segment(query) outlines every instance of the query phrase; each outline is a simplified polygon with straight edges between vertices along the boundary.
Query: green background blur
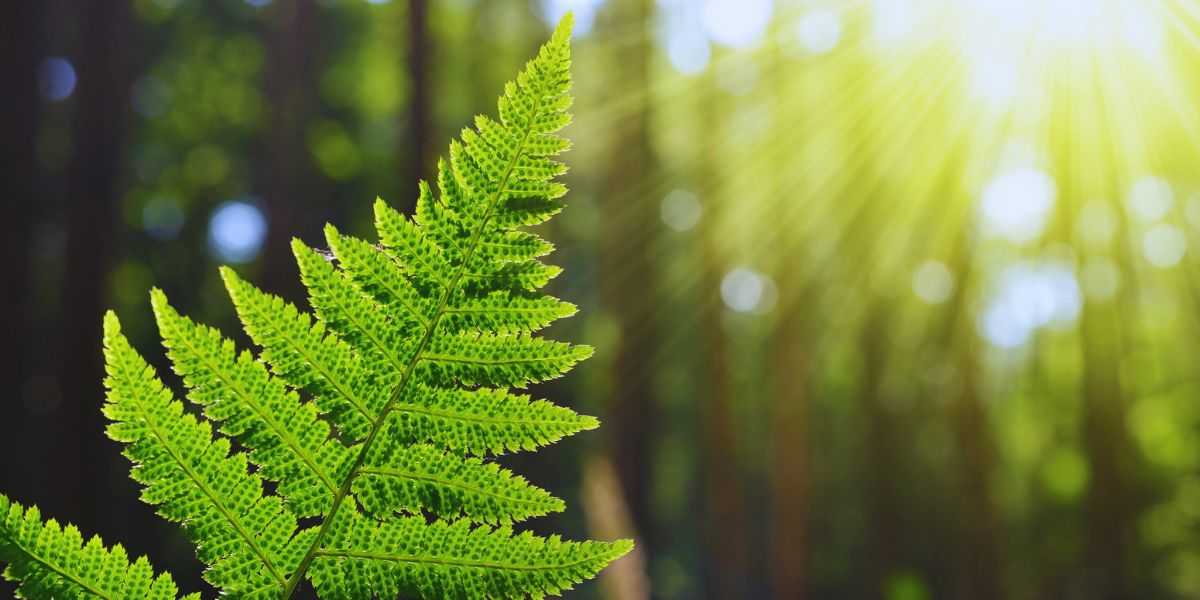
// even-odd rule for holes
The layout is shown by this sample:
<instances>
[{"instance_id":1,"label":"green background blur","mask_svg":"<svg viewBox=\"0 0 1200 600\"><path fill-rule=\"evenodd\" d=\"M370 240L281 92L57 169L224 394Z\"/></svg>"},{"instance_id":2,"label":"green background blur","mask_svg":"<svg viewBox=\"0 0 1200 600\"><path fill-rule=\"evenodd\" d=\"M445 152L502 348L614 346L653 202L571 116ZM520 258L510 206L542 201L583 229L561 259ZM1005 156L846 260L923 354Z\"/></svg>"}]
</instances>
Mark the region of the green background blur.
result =
<instances>
[{"instance_id":1,"label":"green background blur","mask_svg":"<svg viewBox=\"0 0 1200 600\"><path fill-rule=\"evenodd\" d=\"M583 310L547 335L597 346L597 357L535 393L602 418L605 425L534 454L502 457L501 462L567 500L567 512L528 525L574 538L635 536L639 548L572 598L1200 599L1200 225L1200 7L1190 0L446 0L11 0L1 9L4 278L0 491L173 570L184 589L208 591L187 541L138 502L126 461L103 435L99 315L114 307L134 344L167 373L147 302L150 286L165 288L179 309L248 345L216 273L226 263L271 292L305 304L287 242L293 235L317 245L324 222L370 237L370 203L377 195L408 211L446 144L476 113L495 112L495 98L567 8L576 11L575 102L567 211L543 228L566 272L550 288Z\"/></svg>"}]
</instances>

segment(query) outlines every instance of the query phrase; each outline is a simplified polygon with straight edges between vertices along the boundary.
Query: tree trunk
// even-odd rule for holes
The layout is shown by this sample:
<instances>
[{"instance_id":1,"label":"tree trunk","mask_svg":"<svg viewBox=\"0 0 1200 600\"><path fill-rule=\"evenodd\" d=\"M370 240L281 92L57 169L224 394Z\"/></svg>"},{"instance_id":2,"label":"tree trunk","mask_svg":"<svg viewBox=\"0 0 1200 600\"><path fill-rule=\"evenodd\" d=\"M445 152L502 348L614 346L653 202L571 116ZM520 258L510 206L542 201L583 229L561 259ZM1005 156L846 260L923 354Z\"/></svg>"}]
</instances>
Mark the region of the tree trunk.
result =
<instances>
[{"instance_id":1,"label":"tree trunk","mask_svg":"<svg viewBox=\"0 0 1200 600\"><path fill-rule=\"evenodd\" d=\"M1127 429L1127 392L1121 379L1126 325L1136 317L1135 250L1128 247L1132 237L1119 196L1128 184L1114 169L1102 170L1100 175L1084 166L1110 158L1101 149L1110 145L1103 97L1097 97L1093 106L1101 117L1094 122L1082 120L1081 115L1094 113L1081 111L1077 103L1063 98L1055 107L1053 138L1065 142L1055 149L1055 174L1058 185L1055 214L1058 240L1070 240L1076 229L1075 217L1085 198L1112 198L1110 206L1117 217L1112 253L1120 270L1121 289L1115 299L1106 301L1084 298L1079 317L1079 341L1082 346L1082 412L1081 437L1089 475L1084 502L1084 549L1081 558L1082 593L1096 600L1131 600L1138 597L1131 561L1137 540L1136 453ZM1087 248L1082 248L1081 258L1087 256Z\"/></svg>"},{"instance_id":2,"label":"tree trunk","mask_svg":"<svg viewBox=\"0 0 1200 600\"><path fill-rule=\"evenodd\" d=\"M807 598L808 490L808 464L807 429L809 362L806 326L807 275L795 269L796 260L804 255L804 244L800 236L786 235L779 224L803 218L792 206L800 204L796 185L784 180L783 174L797 171L796 166L777 159L771 167L771 197L776 201L763 212L770 220L763 225L764 233L774 233L770 243L777 254L774 277L778 287L777 319L769 340L769 357L772 375L769 412L770 460L769 466L768 545L770 587L774 598L800 600ZM777 76L770 77L772 123L780 124L787 117L789 126L804 131L809 117L805 99L793 100L785 96L785 78ZM768 73L783 74L785 67L777 34L771 38ZM781 139L773 138L773 143L783 143Z\"/></svg>"},{"instance_id":3,"label":"tree trunk","mask_svg":"<svg viewBox=\"0 0 1200 600\"><path fill-rule=\"evenodd\" d=\"M317 41L315 0L291 0L272 3L267 44L267 62L264 72L268 113L263 200L268 227L263 253L261 279L266 290L295 302L305 296L290 248L290 238L300 235L308 222L315 222L306 208L313 204L317 179L306 143L305 129L316 108L316 55Z\"/></svg>"},{"instance_id":4,"label":"tree trunk","mask_svg":"<svg viewBox=\"0 0 1200 600\"><path fill-rule=\"evenodd\" d=\"M606 404L608 447L638 533L651 557L655 547L649 501L653 455L651 441L657 429L659 405L654 392L655 354L658 338L655 311L657 296L654 284L657 280L652 253L656 202L651 198L639 197L639 185L655 167L648 133L649 97L642 92L648 88L648 62L653 55L648 36L651 8L649 0L622 0L613 5L611 29L640 32L615 50L621 70L618 81L609 86L623 98L632 95L642 99L621 122L613 123L610 168L601 197L604 203L600 237L600 299L606 311L616 320L620 335L612 350L611 397Z\"/></svg>"},{"instance_id":5,"label":"tree trunk","mask_svg":"<svg viewBox=\"0 0 1200 600\"><path fill-rule=\"evenodd\" d=\"M945 309L945 320L938 344L958 375L956 389L950 390L949 416L957 443L958 492L956 502L959 522L956 527L959 549L957 595L978 600L1001 600L1006 597L1005 560L1001 538L1000 520L993 495L992 478L997 463L988 410L980 391L981 359L982 351L969 300L976 276L972 228L963 226L951 246L952 263L948 266L958 280ZM967 149L962 139L950 147L950 156L957 157L948 161L939 189L950 198L961 201L957 206L970 207L970 202L962 192ZM948 214L940 205L929 208L956 222L967 222L972 218L967 207Z\"/></svg>"},{"instance_id":6,"label":"tree trunk","mask_svg":"<svg viewBox=\"0 0 1200 600\"><path fill-rule=\"evenodd\" d=\"M408 35L407 71L409 83L407 126L408 135L403 137L398 153L402 162L401 194L396 204L398 209L411 214L415 208L417 193L417 181L422 178L432 179L430 171L432 158L434 154L431 139L433 131L431 108L430 71L431 45L429 31L429 9L427 0L408 0Z\"/></svg>"},{"instance_id":7,"label":"tree trunk","mask_svg":"<svg viewBox=\"0 0 1200 600\"><path fill-rule=\"evenodd\" d=\"M996 461L986 407L979 395L978 345L967 315L957 320L966 325L963 338L957 341L957 370L960 376L959 388L951 407L952 418L959 451L960 499L961 564L960 593L964 597L980 600L1000 600L1004 597L1003 558L999 541L999 522L992 493L991 479Z\"/></svg>"},{"instance_id":8,"label":"tree trunk","mask_svg":"<svg viewBox=\"0 0 1200 600\"><path fill-rule=\"evenodd\" d=\"M864 357L860 399L866 422L865 434L867 461L865 488L867 496L868 522L867 554L865 558L865 570L866 598L882 598L889 579L898 565L902 531L899 496L897 485L900 476L899 445L895 439L896 427L887 404L886 391L883 384L886 371L888 316L880 300L869 305L860 339L860 351Z\"/></svg>"},{"instance_id":9,"label":"tree trunk","mask_svg":"<svg viewBox=\"0 0 1200 600\"><path fill-rule=\"evenodd\" d=\"M112 269L121 193L122 155L132 76L128 63L133 35L128 3L79 0L76 11L81 27L74 99L73 150L67 169L66 200L68 204L65 264L62 288L58 380L62 390L63 404L56 449L60 468L47 467L56 473L54 505L82 505L63 512L48 509L47 513L71 515L84 531L97 531L107 504L98 495L106 488L108 460L95 460L112 450L104 439L101 409L104 395L102 383L101 317L108 304L108 276ZM94 497L96 502L82 501Z\"/></svg>"},{"instance_id":10,"label":"tree trunk","mask_svg":"<svg viewBox=\"0 0 1200 600\"><path fill-rule=\"evenodd\" d=\"M722 92L717 88L711 68L704 77L699 95L702 101L699 148L702 154L697 158L699 191L705 209L696 234L701 251L697 322L701 331L700 342L702 391L700 412L701 475L704 494L703 552L707 563L704 568L705 598L745 598L750 583L748 575L748 528L742 478L737 464L738 444L733 418L728 342L723 324L724 311L720 291L726 261L719 249L721 203L728 200L722 190L720 150L723 146L718 124L723 120L720 103Z\"/></svg>"},{"instance_id":11,"label":"tree trunk","mask_svg":"<svg viewBox=\"0 0 1200 600\"><path fill-rule=\"evenodd\" d=\"M806 597L807 518L808 496L806 430L808 355L803 343L803 324L799 316L801 295L789 289L798 284L785 277L779 279L781 315L776 327L771 350L773 380L770 433L771 441L769 530L771 583L774 597L800 600Z\"/></svg>"},{"instance_id":12,"label":"tree trunk","mask_svg":"<svg viewBox=\"0 0 1200 600\"><path fill-rule=\"evenodd\" d=\"M37 2L9 2L0 11L0 19L6 26L0 36L0 73L9 84L6 93L0 96L0 131L5 132L5 142L0 147L4 175L0 179L0 192L6 200L2 243L9 271L0 312L0 362L3 366L3 379L10 389L9 400L0 407L0 420L9 423L21 423L26 411L24 397L31 372L31 336L29 303L33 255L31 251L32 234L39 191L38 187L39 167L36 158L35 146L39 116L37 71L42 39L42 4ZM1 477L10 486L29 470L20 461L6 460ZM7 456L17 456L24 444L26 433L6 436L0 450Z\"/></svg>"},{"instance_id":13,"label":"tree trunk","mask_svg":"<svg viewBox=\"0 0 1200 600\"><path fill-rule=\"evenodd\" d=\"M1129 557L1135 537L1135 516L1132 506L1129 462L1132 450L1126 427L1125 400L1119 374L1119 346L1111 330L1114 322L1120 323L1119 312L1113 309L1114 314L1103 315L1097 306L1086 302L1082 312L1081 331L1084 354L1083 377L1083 444L1090 468L1090 477L1086 501L1086 586L1096 600L1131 600L1137 597L1130 578Z\"/></svg>"}]
</instances>

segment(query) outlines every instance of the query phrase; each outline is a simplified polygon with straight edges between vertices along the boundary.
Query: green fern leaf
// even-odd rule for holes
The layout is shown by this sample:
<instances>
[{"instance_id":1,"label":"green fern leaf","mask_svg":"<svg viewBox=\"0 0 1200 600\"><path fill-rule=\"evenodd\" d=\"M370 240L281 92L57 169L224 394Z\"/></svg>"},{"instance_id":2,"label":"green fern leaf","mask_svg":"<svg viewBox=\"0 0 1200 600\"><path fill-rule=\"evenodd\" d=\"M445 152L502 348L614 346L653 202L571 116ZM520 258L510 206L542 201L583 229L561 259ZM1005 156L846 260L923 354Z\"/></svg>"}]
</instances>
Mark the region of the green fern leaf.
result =
<instances>
[{"instance_id":1,"label":"green fern leaf","mask_svg":"<svg viewBox=\"0 0 1200 600\"><path fill-rule=\"evenodd\" d=\"M131 563L124 549L119 544L107 549L98 537L93 537L85 543L79 530L72 525L61 526L54 520L43 522L38 507L25 508L0 494L0 561L7 563L3 578L20 583L16 592L19 598L98 598L112 600L163 600L177 598L177 587L168 574L155 575L147 559L142 557ZM184 600L199 600L198 594L191 594Z\"/></svg>"},{"instance_id":2,"label":"green fern leaf","mask_svg":"<svg viewBox=\"0 0 1200 600\"><path fill-rule=\"evenodd\" d=\"M109 395L103 411L112 422L106 431L112 439L127 444L124 453L135 464L130 477L144 485L142 500L158 507L159 514L168 520L180 523L197 546L198 557L210 566L204 578L227 593L249 598L277 598L279 589L299 560L309 534L296 535L296 521L277 496L264 495L259 476L247 472L246 454L231 453L228 438L213 438L210 424L183 412L183 406L157 378L150 366L134 351L120 331L117 317L110 311L104 320L104 347Z\"/></svg>"},{"instance_id":3,"label":"green fern leaf","mask_svg":"<svg viewBox=\"0 0 1200 600\"><path fill-rule=\"evenodd\" d=\"M558 377L591 354L592 349L532 336L553 320L572 314L575 307L535 292L562 270L539 261L552 248L538 237L518 228L543 222L559 211L565 187L552 180L566 169L549 157L568 146L555 133L569 122L569 17L499 100L500 123L482 116L450 146L450 160L439 162L438 197L422 182L414 220L377 200L374 211L380 246L325 229L337 265L331 265L306 248L298 252L312 304L360 357L392 354L391 366L375 365L379 371L401 363L397 387L374 421L351 477L356 496L382 524L338 507L326 515L308 573L323 598L390 597L403 593L429 597L538 597L559 592L592 575L631 547L631 543L566 542L472 524L506 523L560 509L561 502L497 467L412 442L427 441L470 453L537 447L595 423L549 403L532 402L504 390ZM421 332L416 346L388 344L335 314L362 309L363 297L370 297L383 315L391 307L399 317L394 326ZM448 437L441 433L456 417L427 410L432 403L458 411L490 403L482 419ZM460 520L428 522L420 516L386 519L396 509ZM428 485L435 481L457 487L452 495L434 495Z\"/></svg>"},{"instance_id":4,"label":"green fern leaf","mask_svg":"<svg viewBox=\"0 0 1200 600\"><path fill-rule=\"evenodd\" d=\"M446 448L478 456L536 449L578 432L599 427L599 421L593 417L580 415L571 410L543 400L532 400L527 396L490 388L468 389L435 388L414 381L404 392L389 417L387 437L401 441L427 441Z\"/></svg>"},{"instance_id":5,"label":"green fern leaf","mask_svg":"<svg viewBox=\"0 0 1200 600\"><path fill-rule=\"evenodd\" d=\"M388 398L386 390L398 384L398 376L395 371L380 372L361 368L362 360L358 352L327 329L326 325L279 298L266 293L241 279L230 268L222 267L221 274L247 333L262 349L261 357L272 366L274 372L294 386L311 394L320 410L338 427L344 441L357 442L366 437L373 423Z\"/></svg>"},{"instance_id":6,"label":"green fern leaf","mask_svg":"<svg viewBox=\"0 0 1200 600\"><path fill-rule=\"evenodd\" d=\"M373 299L359 290L350 280L340 273L321 255L298 240L293 240L293 250L300 268L302 279L310 294L310 300L318 317L358 351L365 367L374 372L402 372L414 351L422 324L414 316L406 313L391 314L381 309Z\"/></svg>"},{"instance_id":7,"label":"green fern leaf","mask_svg":"<svg viewBox=\"0 0 1200 600\"><path fill-rule=\"evenodd\" d=\"M556 536L542 539L527 532L514 536L509 528L472 527L468 521L426 523L424 519L413 517L377 524L348 512L339 522L335 534L318 554L318 559L311 568L312 579L320 596L325 599L388 598L415 596L426 598L523 598L557 594L594 575L605 566L631 549L633 543L627 540L613 543L563 541Z\"/></svg>"},{"instance_id":8,"label":"green fern leaf","mask_svg":"<svg viewBox=\"0 0 1200 600\"><path fill-rule=\"evenodd\" d=\"M175 370L190 388L189 399L203 407L205 416L221 425L221 432L238 440L251 451L248 459L258 466L260 475L279 484L277 490L297 517L318 516L328 506L349 466L351 455L349 448L329 440L329 426L320 419L313 404L302 404L297 394L287 389L281 381L270 376L264 367L247 352L238 353L231 341L224 339L217 330L196 324L173 309L162 291L153 290L152 303L160 332Z\"/></svg>"},{"instance_id":9,"label":"green fern leaf","mask_svg":"<svg viewBox=\"0 0 1200 600\"><path fill-rule=\"evenodd\" d=\"M390 443L385 436L371 449L354 483L354 491L367 511L380 518L389 518L391 512L402 510L413 513L423 509L440 517L456 517L461 514L476 522L489 523L508 523L563 510L563 502L495 464L445 453L431 446Z\"/></svg>"},{"instance_id":10,"label":"green fern leaf","mask_svg":"<svg viewBox=\"0 0 1200 600\"><path fill-rule=\"evenodd\" d=\"M373 245L360 239L341 235L332 225L325 228L327 242L336 255L343 274L356 284L363 291L374 298L386 313L408 315L417 320L423 329L429 327L436 307L431 301L422 296L416 288L408 284L401 266L388 255L380 251Z\"/></svg>"}]
</instances>

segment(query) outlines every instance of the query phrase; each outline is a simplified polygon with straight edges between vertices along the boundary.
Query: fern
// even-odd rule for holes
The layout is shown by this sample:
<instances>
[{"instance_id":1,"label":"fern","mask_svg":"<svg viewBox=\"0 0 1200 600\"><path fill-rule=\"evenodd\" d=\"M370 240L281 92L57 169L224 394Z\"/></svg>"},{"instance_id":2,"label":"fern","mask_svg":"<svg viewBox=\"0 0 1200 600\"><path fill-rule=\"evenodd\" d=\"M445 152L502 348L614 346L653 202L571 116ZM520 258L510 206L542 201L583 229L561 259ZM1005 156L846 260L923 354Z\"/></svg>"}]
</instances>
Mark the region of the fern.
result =
<instances>
[{"instance_id":1,"label":"fern","mask_svg":"<svg viewBox=\"0 0 1200 600\"><path fill-rule=\"evenodd\" d=\"M84 598L165 600L177 598L176 586L168 574L155 575L146 558L140 558L131 564L125 550L119 545L108 550L97 536L85 543L79 531L73 526L60 527L56 521L43 522L37 507L27 509L0 494L0 560L8 564L4 572L5 579L19 582L17 596L27 598ZM185 600L198 600L199 595L188 595Z\"/></svg>"},{"instance_id":2,"label":"fern","mask_svg":"<svg viewBox=\"0 0 1200 600\"><path fill-rule=\"evenodd\" d=\"M438 166L437 191L422 181L415 216L410 219L377 199L374 210L378 245L325 228L332 259L296 240L293 247L314 315L260 290L226 267L220 271L245 330L260 349L258 356L178 312L160 289L151 291L151 304L167 353L196 411L187 410L121 333L120 322L110 311L104 318L108 436L123 444L144 501L183 528L207 566L204 578L227 597L289 599L306 579L323 598L421 597L510 598L556 594L593 575L632 547L632 542L574 542L513 532L513 523L565 509L562 501L487 459L506 452L533 450L599 424L595 419L512 390L562 375L591 354L591 348L539 338L538 330L575 312L575 306L537 291L561 271L538 260L554 247L525 228L557 214L566 187L553 180L566 169L552 158L569 146L556 132L569 122L569 16L499 99L499 121L479 116ZM41 520L36 508L26 510L0 495L0 555L23 597L169 598L177 594L169 575L154 576L145 558L130 564L119 545L108 551L96 538L84 545L77 530Z\"/></svg>"}]
</instances>

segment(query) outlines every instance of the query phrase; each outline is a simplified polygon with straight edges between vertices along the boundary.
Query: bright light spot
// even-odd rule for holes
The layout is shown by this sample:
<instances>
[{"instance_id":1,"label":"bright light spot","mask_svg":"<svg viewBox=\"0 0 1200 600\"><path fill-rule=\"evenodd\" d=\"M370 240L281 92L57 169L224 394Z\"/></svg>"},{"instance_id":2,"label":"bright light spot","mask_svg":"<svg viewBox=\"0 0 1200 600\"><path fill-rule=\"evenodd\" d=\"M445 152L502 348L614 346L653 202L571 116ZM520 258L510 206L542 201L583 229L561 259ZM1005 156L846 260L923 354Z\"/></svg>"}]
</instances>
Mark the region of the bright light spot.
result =
<instances>
[{"instance_id":1,"label":"bright light spot","mask_svg":"<svg viewBox=\"0 0 1200 600\"><path fill-rule=\"evenodd\" d=\"M1174 225L1162 224L1154 227L1145 233L1142 245L1143 255L1152 265L1162 268L1168 268L1178 264L1186 252L1187 246L1187 240L1183 233Z\"/></svg>"},{"instance_id":2,"label":"bright light spot","mask_svg":"<svg viewBox=\"0 0 1200 600\"><path fill-rule=\"evenodd\" d=\"M1042 22L1045 28L1045 34L1048 38L1066 43L1079 43L1086 40L1091 26L1104 16L1104 3L1097 0L1047 0L1042 9L1045 13ZM1028 15L1018 15L1019 8L1007 11L1017 19L1029 19Z\"/></svg>"},{"instance_id":3,"label":"bright light spot","mask_svg":"<svg viewBox=\"0 0 1200 600\"><path fill-rule=\"evenodd\" d=\"M1162 52L1164 45L1164 22L1154 13L1146 9L1145 5L1129 4L1123 4L1120 17L1122 40L1131 48L1151 57L1158 55Z\"/></svg>"},{"instance_id":4,"label":"bright light spot","mask_svg":"<svg viewBox=\"0 0 1200 600\"><path fill-rule=\"evenodd\" d=\"M704 30L701 4L688 0L658 0L660 18L659 39L670 63L679 72L686 75L692 75L702 72L708 66L711 55L710 41Z\"/></svg>"},{"instance_id":5,"label":"bright light spot","mask_svg":"<svg viewBox=\"0 0 1200 600\"><path fill-rule=\"evenodd\" d=\"M1037 238L1044 228L1055 198L1056 190L1054 180L1046 173L1037 169L1021 168L1001 174L988 183L983 192L981 208L985 229L991 233L1008 239L1016 243L1028 242Z\"/></svg>"},{"instance_id":6,"label":"bright light spot","mask_svg":"<svg viewBox=\"0 0 1200 600\"><path fill-rule=\"evenodd\" d=\"M1101 247L1109 243L1117 232L1117 217L1107 203L1100 201L1090 201L1083 206L1079 212L1076 223L1077 233L1083 242L1094 247Z\"/></svg>"},{"instance_id":7,"label":"bright light spot","mask_svg":"<svg viewBox=\"0 0 1200 600\"><path fill-rule=\"evenodd\" d=\"M1109 36L1119 35L1127 46L1149 52L1157 50L1162 42L1162 28L1154 8L1147 10L1144 0L972 0L966 9L981 25L990 26L988 33L1004 36L1018 34L1036 37L1036 41L1050 46L1065 47L1078 46L1095 42L1110 43Z\"/></svg>"},{"instance_id":8,"label":"bright light spot","mask_svg":"<svg viewBox=\"0 0 1200 600\"><path fill-rule=\"evenodd\" d=\"M810 12L801 18L796 26L796 36L799 43L805 50L813 54L822 54L827 53L834 49L840 40L842 33L842 26L840 17L836 12L826 9L819 9Z\"/></svg>"},{"instance_id":9,"label":"bright light spot","mask_svg":"<svg viewBox=\"0 0 1200 600\"><path fill-rule=\"evenodd\" d=\"M1143 0L873 0L872 37L887 51L899 45L938 47L966 63L969 73L967 80L971 94L996 108L1020 109L1023 119L1046 109L1052 88L1070 80L1057 76L1077 74L1076 64L1090 64L1093 59L1109 61L1119 54L1150 62L1164 62L1171 2ZM1110 63L1102 66L1116 69L1139 68ZM1062 61L1065 55L1085 62ZM1056 71L1074 69L1071 73Z\"/></svg>"},{"instance_id":10,"label":"bright light spot","mask_svg":"<svg viewBox=\"0 0 1200 600\"><path fill-rule=\"evenodd\" d=\"M954 276L943 262L933 260L929 260L920 265L914 273L912 285L914 293L927 303L936 304L946 301L951 295L954 289Z\"/></svg>"},{"instance_id":11,"label":"bright light spot","mask_svg":"<svg viewBox=\"0 0 1200 600\"><path fill-rule=\"evenodd\" d=\"M1073 273L1069 268L1058 264L1049 263L1035 266L1017 265L1007 268L1001 275L997 292L985 308L979 323L981 333L994 345L1004 348L1014 348L1025 344L1037 329L1053 325L1073 322L1078 315L1081 301L1079 288Z\"/></svg>"},{"instance_id":12,"label":"bright light spot","mask_svg":"<svg viewBox=\"0 0 1200 600\"><path fill-rule=\"evenodd\" d=\"M874 0L872 16L872 34L876 41L885 45L891 45L904 39L914 32L917 24L916 11L911 0Z\"/></svg>"},{"instance_id":13,"label":"bright light spot","mask_svg":"<svg viewBox=\"0 0 1200 600\"><path fill-rule=\"evenodd\" d=\"M773 0L706 0L703 9L703 22L705 31L712 40L723 45L737 48L750 46L761 39L771 18L773 7Z\"/></svg>"},{"instance_id":14,"label":"bright light spot","mask_svg":"<svg viewBox=\"0 0 1200 600\"><path fill-rule=\"evenodd\" d=\"M1045 158L1044 152L1039 149L1038 145L1028 139L1018 137L1008 141L1003 145L997 158L998 170L1007 170L1036 164Z\"/></svg>"},{"instance_id":15,"label":"bright light spot","mask_svg":"<svg viewBox=\"0 0 1200 600\"><path fill-rule=\"evenodd\" d=\"M221 260L236 263L245 263L255 258L261 249L267 230L267 223L261 210L251 203L243 201L231 201L222 204L215 210L210 220L208 237L210 250Z\"/></svg>"},{"instance_id":16,"label":"bright light spot","mask_svg":"<svg viewBox=\"0 0 1200 600\"><path fill-rule=\"evenodd\" d=\"M180 231L184 223L185 215L175 199L167 197L159 197L151 200L144 205L142 213L142 225L147 234L159 240L165 240L174 239Z\"/></svg>"},{"instance_id":17,"label":"bright light spot","mask_svg":"<svg viewBox=\"0 0 1200 600\"><path fill-rule=\"evenodd\" d=\"M598 9L603 5L604 0L541 0L541 11L544 21L551 26L555 26L567 12L573 12L575 22L572 34L576 38L586 36L592 29Z\"/></svg>"},{"instance_id":18,"label":"bright light spot","mask_svg":"<svg viewBox=\"0 0 1200 600\"><path fill-rule=\"evenodd\" d=\"M1173 204L1173 192L1170 184L1161 178L1150 176L1140 178L1134 182L1130 189L1128 197L1128 207L1132 214L1142 221L1148 223L1160 220L1169 212Z\"/></svg>"},{"instance_id":19,"label":"bright light spot","mask_svg":"<svg viewBox=\"0 0 1200 600\"><path fill-rule=\"evenodd\" d=\"M1165 54L1171 2L1144 0L871 0L871 37L885 49L903 43L931 43L949 42L956 45L955 54L986 62L997 60L1014 61L1038 69L1057 53L1078 51L1097 52L1126 51L1145 60L1161 60Z\"/></svg>"},{"instance_id":20,"label":"bright light spot","mask_svg":"<svg viewBox=\"0 0 1200 600\"><path fill-rule=\"evenodd\" d=\"M60 101L69 97L74 91L77 81L77 76L72 64L67 59L60 57L51 57L43 60L38 70L39 89L43 98L52 101Z\"/></svg>"},{"instance_id":21,"label":"bright light spot","mask_svg":"<svg viewBox=\"0 0 1200 600\"><path fill-rule=\"evenodd\" d=\"M667 194L662 201L660 214L663 222L670 228L679 232L688 231L697 225L702 215L703 209L695 194L684 190L676 189Z\"/></svg>"},{"instance_id":22,"label":"bright light spot","mask_svg":"<svg viewBox=\"0 0 1200 600\"><path fill-rule=\"evenodd\" d=\"M666 35L666 50L669 61L676 70L686 75L693 75L701 72L707 67L711 53L708 39L698 32L685 30L673 30Z\"/></svg>"},{"instance_id":23,"label":"bright light spot","mask_svg":"<svg viewBox=\"0 0 1200 600\"><path fill-rule=\"evenodd\" d=\"M743 313L767 310L773 304L776 293L774 282L769 278L753 270L739 266L726 274L721 283L721 296L725 304L732 310Z\"/></svg>"},{"instance_id":24,"label":"bright light spot","mask_svg":"<svg viewBox=\"0 0 1200 600\"><path fill-rule=\"evenodd\" d=\"M1096 300L1107 300L1112 298L1119 289L1121 280L1119 268L1110 260L1106 258L1090 260L1084 267L1081 273L1081 282L1085 295Z\"/></svg>"},{"instance_id":25,"label":"bright light spot","mask_svg":"<svg viewBox=\"0 0 1200 600\"><path fill-rule=\"evenodd\" d=\"M262 8L270 4L272 0L244 0L246 4L251 6L255 8Z\"/></svg>"},{"instance_id":26,"label":"bright light spot","mask_svg":"<svg viewBox=\"0 0 1200 600\"><path fill-rule=\"evenodd\" d=\"M1021 92L1022 77L1018 65L1012 60L997 55L985 55L971 61L970 92L975 96L994 108L1003 108L1011 105Z\"/></svg>"}]
</instances>

